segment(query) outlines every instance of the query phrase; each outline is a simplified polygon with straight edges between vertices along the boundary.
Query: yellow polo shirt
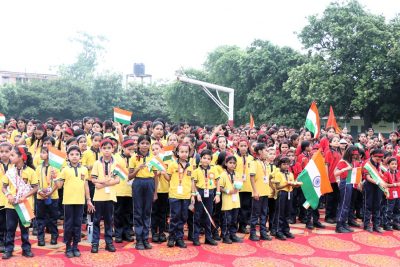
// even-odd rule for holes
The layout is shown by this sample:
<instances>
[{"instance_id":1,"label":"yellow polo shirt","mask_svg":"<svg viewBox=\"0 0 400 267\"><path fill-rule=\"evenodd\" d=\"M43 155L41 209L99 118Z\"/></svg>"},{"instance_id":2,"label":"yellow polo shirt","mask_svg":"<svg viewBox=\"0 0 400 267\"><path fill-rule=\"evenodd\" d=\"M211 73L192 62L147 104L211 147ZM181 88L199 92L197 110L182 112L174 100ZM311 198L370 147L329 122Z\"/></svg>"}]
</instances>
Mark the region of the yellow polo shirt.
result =
<instances>
[{"instance_id":1,"label":"yellow polo shirt","mask_svg":"<svg viewBox=\"0 0 400 267\"><path fill-rule=\"evenodd\" d=\"M89 179L88 172L87 168L82 166L75 167L67 166L62 169L60 176L63 181L64 179L64 183L63 188L64 188L63 197L63 205L85 205L85 181Z\"/></svg>"},{"instance_id":2,"label":"yellow polo shirt","mask_svg":"<svg viewBox=\"0 0 400 267\"><path fill-rule=\"evenodd\" d=\"M250 155L244 156L240 156L236 154L235 157L237 161L235 172L238 178L241 178L243 182L243 186L240 192L252 192L252 188L250 179L250 175L249 170L250 170L251 162L254 161L254 157Z\"/></svg>"},{"instance_id":3,"label":"yellow polo shirt","mask_svg":"<svg viewBox=\"0 0 400 267\"><path fill-rule=\"evenodd\" d=\"M192 176L195 183L196 188L203 189L207 189L212 190L216 188L216 183L218 179L219 175L219 173L214 166L208 166L208 168L204 169L203 167L199 166L198 168L193 171L193 175Z\"/></svg>"},{"instance_id":4,"label":"yellow polo shirt","mask_svg":"<svg viewBox=\"0 0 400 267\"><path fill-rule=\"evenodd\" d=\"M55 184L52 178L51 177L51 170L54 170L56 174L56 178L60 178L60 171L57 169L53 167L49 166L47 166L47 175L46 172L46 166L42 166L44 165L42 163L41 165L37 167L35 171L38 178L39 186L39 190L49 188L49 187L54 188ZM51 196L51 199L59 199L58 190L55 190ZM38 193L37 195L37 199L43 199Z\"/></svg>"},{"instance_id":5,"label":"yellow polo shirt","mask_svg":"<svg viewBox=\"0 0 400 267\"><path fill-rule=\"evenodd\" d=\"M290 172L287 173L285 177L285 175L286 174L280 171L275 174L274 179L276 182L280 182L279 183L278 187L283 186L288 184L288 182L294 182L294 177L292 173ZM279 190L280 191L292 192L293 191L293 187L291 186L289 187L285 187Z\"/></svg>"},{"instance_id":6,"label":"yellow polo shirt","mask_svg":"<svg viewBox=\"0 0 400 267\"><path fill-rule=\"evenodd\" d=\"M129 169L135 169L139 167L139 166L143 164L147 164L152 158L153 156L150 154L145 157L132 156L129 162ZM137 179L138 178L154 178L154 174L153 170L149 170L147 166L143 168L136 174Z\"/></svg>"},{"instance_id":7,"label":"yellow polo shirt","mask_svg":"<svg viewBox=\"0 0 400 267\"><path fill-rule=\"evenodd\" d=\"M167 181L163 175L160 175L158 180L158 184L157 193L169 193L169 181ZM170 165L174 162L176 162L172 159L168 160L163 163L166 165L167 171L169 166Z\"/></svg>"},{"instance_id":8,"label":"yellow polo shirt","mask_svg":"<svg viewBox=\"0 0 400 267\"><path fill-rule=\"evenodd\" d=\"M193 172L193 168L189 162L185 170L180 164L176 162L172 162L168 167L167 173L171 176L170 177L169 198L182 199L190 199L191 197L192 176ZM181 185L183 191L179 191L179 184Z\"/></svg>"},{"instance_id":9,"label":"yellow polo shirt","mask_svg":"<svg viewBox=\"0 0 400 267\"><path fill-rule=\"evenodd\" d=\"M1 179L6 172L5 168L8 169L13 167L13 164L9 163L4 166L2 162L0 162L0 180L1 182ZM6 205L7 201L7 199L3 193L1 189L0 191L0 207L4 207ZM2 189L2 186L0 182L0 184Z\"/></svg>"},{"instance_id":10,"label":"yellow polo shirt","mask_svg":"<svg viewBox=\"0 0 400 267\"><path fill-rule=\"evenodd\" d=\"M91 149L88 149L84 152L83 152L81 160L82 166L84 166L88 168L89 171L89 178L91 174L91 170L89 170L90 169L93 167L95 161L98 160L102 155L103 154L99 151L97 152L97 160L96 158L96 152L94 151L90 148Z\"/></svg>"},{"instance_id":11,"label":"yellow polo shirt","mask_svg":"<svg viewBox=\"0 0 400 267\"><path fill-rule=\"evenodd\" d=\"M107 179L105 171L106 165L107 163L108 169L108 177L112 178L112 180L114 176L113 173L114 168L115 170L116 162L113 156L111 161L108 163L103 162L102 158L95 162L91 173L91 177L95 177L98 181L105 180ZM112 201L117 202L116 195L116 186L114 185L115 186L110 186L102 188L101 189L95 188L95 192L94 194L93 201Z\"/></svg>"},{"instance_id":12,"label":"yellow polo shirt","mask_svg":"<svg viewBox=\"0 0 400 267\"><path fill-rule=\"evenodd\" d=\"M240 208L240 202L239 193L233 194L229 194L229 195L224 192L226 190L232 191L234 188L230 175L225 171L221 174L220 179L220 187L224 187L224 190L221 190L222 194L222 206L221 210L224 211L231 210L236 208Z\"/></svg>"},{"instance_id":13,"label":"yellow polo shirt","mask_svg":"<svg viewBox=\"0 0 400 267\"><path fill-rule=\"evenodd\" d=\"M259 196L270 196L272 192L272 191L269 184L271 171L268 164L264 164L262 161L257 159L251 162L250 161L250 165L249 174L255 176L255 186ZM264 177L268 178L265 181Z\"/></svg>"}]
</instances>

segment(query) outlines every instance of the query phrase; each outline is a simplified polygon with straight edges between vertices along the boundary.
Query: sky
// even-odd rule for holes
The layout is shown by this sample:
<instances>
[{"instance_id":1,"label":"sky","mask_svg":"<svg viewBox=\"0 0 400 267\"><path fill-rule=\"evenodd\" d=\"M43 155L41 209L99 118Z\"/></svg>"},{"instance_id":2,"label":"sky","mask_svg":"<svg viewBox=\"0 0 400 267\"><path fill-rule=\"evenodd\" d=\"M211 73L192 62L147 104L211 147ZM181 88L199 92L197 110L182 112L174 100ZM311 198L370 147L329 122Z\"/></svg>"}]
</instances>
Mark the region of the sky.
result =
<instances>
[{"instance_id":1,"label":"sky","mask_svg":"<svg viewBox=\"0 0 400 267\"><path fill-rule=\"evenodd\" d=\"M100 69L126 74L133 73L133 63L145 63L147 73L153 75L153 79L173 79L176 70L182 68L201 68L208 54L220 45L235 45L245 48L255 39L268 40L279 46L288 46L300 51L302 47L295 33L300 31L307 23L307 16L322 13L331 0L203 0L199 1L189 0L116 0L110 1L96 0L32 0L1 1L0 30L0 70L47 73L55 73L57 65L73 63L79 51L79 46L71 41L80 32L104 36L109 40L104 44L105 52L100 62ZM384 15L388 20L400 12L400 0L358 0L365 8L375 14Z\"/></svg>"}]
</instances>

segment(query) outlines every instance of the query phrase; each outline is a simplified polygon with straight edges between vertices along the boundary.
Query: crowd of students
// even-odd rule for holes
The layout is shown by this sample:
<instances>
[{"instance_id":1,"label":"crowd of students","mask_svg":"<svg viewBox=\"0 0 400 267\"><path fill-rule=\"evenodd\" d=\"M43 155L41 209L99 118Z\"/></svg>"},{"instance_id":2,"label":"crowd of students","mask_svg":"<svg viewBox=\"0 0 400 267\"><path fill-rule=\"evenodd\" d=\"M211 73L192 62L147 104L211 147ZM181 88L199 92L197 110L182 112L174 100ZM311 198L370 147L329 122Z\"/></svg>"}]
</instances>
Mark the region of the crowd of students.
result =
<instances>
[{"instance_id":1,"label":"crowd of students","mask_svg":"<svg viewBox=\"0 0 400 267\"><path fill-rule=\"evenodd\" d=\"M189 241L200 247L200 235L205 234L205 244L215 246L221 241L227 244L244 241L236 233L248 234L251 241L294 238L289 226L299 221L308 229L326 227L320 221L320 209L325 209L325 223L336 224L336 233L348 233L353 231L352 227L361 227L356 218L362 219L364 230L371 232L400 230L400 208L398 197L400 190L398 132L391 132L387 142L377 137L371 128L367 133L360 133L355 141L345 128L338 134L334 128L322 129L320 138L316 139L309 130L264 125L254 128L243 126L234 128L227 125L196 127L186 123L170 125L159 119L152 122L138 121L127 126L108 120L103 122L86 116L82 121L61 121L51 118L45 122L12 118L0 125L0 176L2 184L0 195L0 248L4 259L12 258L16 229L19 224L21 235L23 256L33 257L29 240L29 227L37 237L39 246L45 246L45 232L50 233L50 244L57 244L59 235L56 221L63 220L63 239L66 257L80 257L79 244L88 218L93 222L92 253L99 252L100 222L104 221L105 249L110 252L117 251L113 243L132 242L136 239L135 248L139 250L152 248L151 242L186 248L184 229L187 223ZM304 209L305 198L297 178L317 150L323 153L333 192L321 197L319 209ZM28 199L34 209L35 218L30 226L22 222L14 206ZM66 153L66 161L61 171L49 163L50 146ZM163 148L174 146L174 156L164 161L161 168L155 168L150 162L163 153ZM348 182L349 171L358 166L362 167L363 182L355 185ZM116 168L122 168L128 175L126 180L117 175ZM372 176L375 172L383 179L378 183Z\"/></svg>"}]
</instances>

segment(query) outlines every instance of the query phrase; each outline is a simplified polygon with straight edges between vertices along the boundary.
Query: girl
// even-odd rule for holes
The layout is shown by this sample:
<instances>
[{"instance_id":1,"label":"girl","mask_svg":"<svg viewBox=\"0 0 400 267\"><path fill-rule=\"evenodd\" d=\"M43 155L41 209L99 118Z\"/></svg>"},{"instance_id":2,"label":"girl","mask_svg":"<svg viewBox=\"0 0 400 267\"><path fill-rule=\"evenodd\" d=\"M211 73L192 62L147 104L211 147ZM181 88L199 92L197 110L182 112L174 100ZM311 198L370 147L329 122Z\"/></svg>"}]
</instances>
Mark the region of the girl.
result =
<instances>
[{"instance_id":1,"label":"girl","mask_svg":"<svg viewBox=\"0 0 400 267\"><path fill-rule=\"evenodd\" d=\"M94 122L92 126L92 133L102 133L103 125L101 121L97 120L95 121Z\"/></svg>"},{"instance_id":2,"label":"girl","mask_svg":"<svg viewBox=\"0 0 400 267\"><path fill-rule=\"evenodd\" d=\"M213 245L214 247L218 243L213 239L211 229L211 222L204 210L203 203L209 214L213 214L213 202L218 203L220 202L220 191L217 189L215 193L214 192L216 188L220 188L218 187L219 181L216 176L216 172L215 168L210 166L212 155L212 150L206 149L201 152L200 157L200 162L199 167L194 170L193 175L193 179L195 184L197 200L195 204L195 212L193 220L194 227L193 236L193 243L196 247L200 245L199 239L201 223L202 219L206 218L204 223L205 233L205 244Z\"/></svg>"},{"instance_id":3,"label":"girl","mask_svg":"<svg viewBox=\"0 0 400 267\"><path fill-rule=\"evenodd\" d=\"M128 180L123 180L121 179L119 184L115 186L117 198L117 202L115 205L114 228L115 232L115 243L122 243L123 240L131 243L134 239L131 235L132 214L133 210L132 203L132 189L131 185ZM134 156L135 144L133 140L128 137L122 144L122 152L115 155L115 160L118 166L124 169L128 174L129 162L130 158Z\"/></svg>"},{"instance_id":4,"label":"girl","mask_svg":"<svg viewBox=\"0 0 400 267\"><path fill-rule=\"evenodd\" d=\"M39 181L39 188L37 196L36 207L36 216L38 232L38 246L45 246L45 225L50 230L51 238L50 245L57 245L58 231L57 227L58 211L58 188L54 181L58 177L60 177L58 170L54 168L49 166L48 154L48 150L46 147L42 147L40 155L42 162L36 170L36 175Z\"/></svg>"},{"instance_id":5,"label":"girl","mask_svg":"<svg viewBox=\"0 0 400 267\"><path fill-rule=\"evenodd\" d=\"M159 243L166 242L167 240L165 234L167 217L169 184L168 180L159 172L157 172L158 180L157 195L157 199L153 202L151 220L152 242ZM161 153L162 149L161 144L155 141L151 146L153 156L157 157ZM166 168L174 161L171 161L165 162Z\"/></svg>"},{"instance_id":6,"label":"girl","mask_svg":"<svg viewBox=\"0 0 400 267\"><path fill-rule=\"evenodd\" d=\"M214 164L217 162L218 156L221 152L225 152L227 149L227 138L224 136L218 136L216 140L216 144L217 150L213 155L212 162L212 164L216 165Z\"/></svg>"},{"instance_id":7,"label":"girl","mask_svg":"<svg viewBox=\"0 0 400 267\"><path fill-rule=\"evenodd\" d=\"M115 175L114 171L116 164L113 155L114 148L113 143L110 139L103 139L100 146L103 155L99 160L94 163L91 175L91 180L95 187L95 192L93 197L95 209L93 224L93 236L91 253L98 253L100 234L100 221L104 219L104 236L106 244L105 249L110 252L115 252L116 250L113 244L112 233L113 227L114 204L117 200L115 187L120 181L119 176Z\"/></svg>"},{"instance_id":8,"label":"girl","mask_svg":"<svg viewBox=\"0 0 400 267\"><path fill-rule=\"evenodd\" d=\"M17 119L17 129L13 131L10 138L10 142L13 144L14 144L14 140L17 135L25 136L27 132L26 120L23 118L21 117Z\"/></svg>"},{"instance_id":9,"label":"girl","mask_svg":"<svg viewBox=\"0 0 400 267\"><path fill-rule=\"evenodd\" d=\"M152 125L152 132L151 137L152 143L156 141L162 143L163 143L164 140L162 139L164 135L164 125L163 123L159 121L154 121Z\"/></svg>"},{"instance_id":10,"label":"girl","mask_svg":"<svg viewBox=\"0 0 400 267\"><path fill-rule=\"evenodd\" d=\"M67 149L67 154L69 165L63 168L60 175L60 179L57 184L59 188L63 187L64 191L63 203L64 207L64 242L66 245L66 251L65 253L68 258L77 257L81 255L77 245L81 239L81 227L85 198L88 208L88 212L94 212L94 207L91 201L88 184L88 173L87 168L82 166L79 164L81 153L78 146L72 146Z\"/></svg>"},{"instance_id":11,"label":"girl","mask_svg":"<svg viewBox=\"0 0 400 267\"><path fill-rule=\"evenodd\" d=\"M336 214L338 206L339 196L339 192L338 183L334 174L336 167L341 158L339 150L339 141L340 141L338 136L334 136L328 139L329 144L329 148L325 149L325 161L326 167L330 182L333 192L326 194L326 209L325 222L332 224L336 223ZM330 127L328 131L333 131L334 133L334 128Z\"/></svg>"},{"instance_id":12,"label":"girl","mask_svg":"<svg viewBox=\"0 0 400 267\"><path fill-rule=\"evenodd\" d=\"M233 242L239 243L244 241L236 235L237 229L237 219L240 207L239 191L243 185L241 177L237 177L235 174L236 163L236 159L233 154L226 155L225 161L223 166L225 171L221 174L219 183L220 189L222 193L222 217L221 234L223 239L223 243L230 244Z\"/></svg>"},{"instance_id":13,"label":"girl","mask_svg":"<svg viewBox=\"0 0 400 267\"><path fill-rule=\"evenodd\" d=\"M336 231L338 233L348 233L353 231L347 223L348 218L350 217L349 214L352 198L352 194L354 185L346 182L346 179L350 170L359 166L358 162L359 158L359 151L358 147L354 146L348 146L350 147L346 150L342 160L340 160L335 169L334 173L335 177L339 177L340 179L339 185L340 197L336 218L337 218Z\"/></svg>"},{"instance_id":14,"label":"girl","mask_svg":"<svg viewBox=\"0 0 400 267\"><path fill-rule=\"evenodd\" d=\"M253 156L249 152L249 148L247 138L241 138L238 143L238 151L235 157L236 157L237 163L235 172L238 177L240 177L243 183L243 187L241 188L239 193L240 197L240 208L238 216L239 227L238 232L248 234L249 232L246 227L249 225L251 212L251 203L252 191L249 173L250 162L254 160Z\"/></svg>"},{"instance_id":15,"label":"girl","mask_svg":"<svg viewBox=\"0 0 400 267\"><path fill-rule=\"evenodd\" d=\"M12 168L12 164L10 162L10 154L12 149L12 145L11 144L7 142L2 142L4 143L0 143L0 178L3 177L9 168ZM0 192L0 253L4 252L4 248L6 233L6 213L5 206L7 202L7 199L3 193L4 192Z\"/></svg>"},{"instance_id":16,"label":"girl","mask_svg":"<svg viewBox=\"0 0 400 267\"><path fill-rule=\"evenodd\" d=\"M84 117L82 121L83 127L84 133L85 131L85 136L87 141L87 145L90 146L91 146L91 130L94 122L92 118L88 117Z\"/></svg>"},{"instance_id":17,"label":"girl","mask_svg":"<svg viewBox=\"0 0 400 267\"><path fill-rule=\"evenodd\" d=\"M182 248L186 248L186 245L183 240L184 234L184 224L186 223L188 216L188 209L190 202L193 206L195 201L194 194L191 199L191 192L196 192L192 178L193 169L189 162L189 155L190 147L186 144L181 144L177 147L177 151L176 155L178 159L177 162L171 163L168 167L168 175L165 176L170 182L169 192L170 218L168 245L168 247L176 246Z\"/></svg>"},{"instance_id":18,"label":"girl","mask_svg":"<svg viewBox=\"0 0 400 267\"><path fill-rule=\"evenodd\" d=\"M400 221L398 216L393 213L395 207L399 205L400 185L400 174L397 169L398 167L397 159L392 157L388 161L389 170L384 173L384 181L388 184L389 194L384 201L383 227L387 231L392 231L393 229L400 230Z\"/></svg>"},{"instance_id":19,"label":"girl","mask_svg":"<svg viewBox=\"0 0 400 267\"><path fill-rule=\"evenodd\" d=\"M132 186L134 213L134 223L136 235L136 244L135 248L138 250L151 249L152 247L148 241L151 217L152 202L157 198L157 193L154 189L158 187L158 178L155 176L153 171L149 170L147 164L152 158L149 152L151 138L146 135L141 135L138 140L138 149L136 153L136 157L131 157L129 164L129 180L134 179Z\"/></svg>"},{"instance_id":20,"label":"girl","mask_svg":"<svg viewBox=\"0 0 400 267\"><path fill-rule=\"evenodd\" d=\"M24 224L14 208L15 205L27 201L33 208L33 196L37 191L38 179L34 171L33 160L31 155L26 147L19 146L13 148L10 154L10 162L15 166L7 170L6 175L3 176L2 181L3 185L2 190L8 200L5 206L7 219L6 224L6 232L5 251L1 259L11 259L14 248L15 234L18 223L19 224L22 242L22 255L26 257L32 257L34 256L31 250L31 245L29 241L29 231L25 221Z\"/></svg>"},{"instance_id":21,"label":"girl","mask_svg":"<svg viewBox=\"0 0 400 267\"><path fill-rule=\"evenodd\" d=\"M87 149L87 145L88 145L86 136L85 135L81 135L77 137L77 142L82 154L84 154L84 153Z\"/></svg>"},{"instance_id":22,"label":"girl","mask_svg":"<svg viewBox=\"0 0 400 267\"><path fill-rule=\"evenodd\" d=\"M279 155L286 156L287 151L288 153L289 147L289 142L286 139L282 140L279 144L279 151L278 149Z\"/></svg>"},{"instance_id":23,"label":"girl","mask_svg":"<svg viewBox=\"0 0 400 267\"><path fill-rule=\"evenodd\" d=\"M213 228L213 239L217 241L218 241L222 240L218 232L221 225L221 222L222 218L221 213L222 203L220 202L216 203L216 201L214 204L212 218L213 219L215 224L215 228ZM223 166L225 159L226 155L226 151L220 152L217 158L216 165L214 165L216 174L215 173L216 177L220 177L220 176L223 172L224 171ZM212 162L211 165L213 165Z\"/></svg>"}]
</instances>

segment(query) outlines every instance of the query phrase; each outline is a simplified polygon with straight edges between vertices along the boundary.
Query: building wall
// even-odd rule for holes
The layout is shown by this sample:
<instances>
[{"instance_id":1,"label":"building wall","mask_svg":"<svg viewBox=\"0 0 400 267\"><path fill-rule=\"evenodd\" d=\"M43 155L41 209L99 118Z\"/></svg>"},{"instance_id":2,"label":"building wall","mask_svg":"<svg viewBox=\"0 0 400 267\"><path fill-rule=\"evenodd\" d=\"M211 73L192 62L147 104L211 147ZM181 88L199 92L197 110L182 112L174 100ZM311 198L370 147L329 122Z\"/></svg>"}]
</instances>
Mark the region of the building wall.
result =
<instances>
[{"instance_id":1,"label":"building wall","mask_svg":"<svg viewBox=\"0 0 400 267\"><path fill-rule=\"evenodd\" d=\"M8 84L12 84L23 83L28 82L34 80L48 80L55 79L59 76L52 74L31 73L20 72L4 71L0 71L0 86Z\"/></svg>"}]
</instances>

